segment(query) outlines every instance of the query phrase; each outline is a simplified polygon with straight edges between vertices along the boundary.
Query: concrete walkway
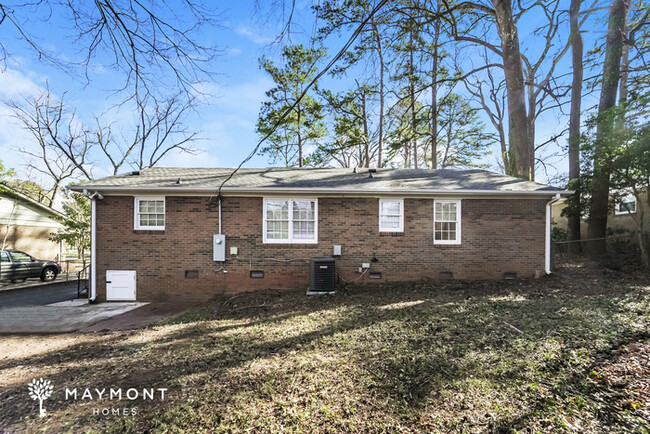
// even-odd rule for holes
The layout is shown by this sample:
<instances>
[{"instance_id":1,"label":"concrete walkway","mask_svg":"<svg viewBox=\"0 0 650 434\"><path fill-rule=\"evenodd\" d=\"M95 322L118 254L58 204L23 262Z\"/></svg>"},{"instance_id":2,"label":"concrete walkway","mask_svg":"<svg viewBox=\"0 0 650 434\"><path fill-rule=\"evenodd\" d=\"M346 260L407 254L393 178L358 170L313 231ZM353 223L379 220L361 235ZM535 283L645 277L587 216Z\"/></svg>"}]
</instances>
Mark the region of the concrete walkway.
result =
<instances>
[{"instance_id":1,"label":"concrete walkway","mask_svg":"<svg viewBox=\"0 0 650 434\"><path fill-rule=\"evenodd\" d=\"M82 330L92 332L111 330L126 330L144 327L159 322L166 318L181 312L195 305L186 303L174 302L152 302L150 303L145 303L140 307L102 321Z\"/></svg>"},{"instance_id":2,"label":"concrete walkway","mask_svg":"<svg viewBox=\"0 0 650 434\"><path fill-rule=\"evenodd\" d=\"M42 306L24 306L0 308L0 334L25 334L30 333L41 334L60 333L81 331L103 321L125 313L145 305L146 303L131 302L125 303L113 303L89 304L87 300L80 299Z\"/></svg>"}]
</instances>

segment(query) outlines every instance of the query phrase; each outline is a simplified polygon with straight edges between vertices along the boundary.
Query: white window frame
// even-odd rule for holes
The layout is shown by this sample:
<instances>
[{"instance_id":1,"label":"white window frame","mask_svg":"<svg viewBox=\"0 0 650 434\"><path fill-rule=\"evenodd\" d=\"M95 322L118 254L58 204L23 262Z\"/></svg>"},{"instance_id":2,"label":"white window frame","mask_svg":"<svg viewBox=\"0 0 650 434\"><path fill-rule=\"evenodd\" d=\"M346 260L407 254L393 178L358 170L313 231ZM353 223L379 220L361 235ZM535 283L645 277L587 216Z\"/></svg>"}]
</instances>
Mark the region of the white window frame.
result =
<instances>
[{"instance_id":1,"label":"white window frame","mask_svg":"<svg viewBox=\"0 0 650 434\"><path fill-rule=\"evenodd\" d=\"M139 205L140 201L153 201L151 200L159 201L163 200L163 215L166 223L166 200L165 196L135 196L134 199L134 230L145 230L160 231L165 230L165 225L161 226L141 226L139 217L140 215L139 209Z\"/></svg>"},{"instance_id":2,"label":"white window frame","mask_svg":"<svg viewBox=\"0 0 650 434\"><path fill-rule=\"evenodd\" d=\"M404 232L404 199L392 199L386 198L384 199L379 199L379 232ZM400 210L399 219L399 228L382 228L382 204L385 202L395 202L399 203Z\"/></svg>"},{"instance_id":3,"label":"white window frame","mask_svg":"<svg viewBox=\"0 0 650 434\"><path fill-rule=\"evenodd\" d=\"M263 200L263 244L318 244L318 198L287 197L265 197ZM289 221L288 227L289 237L286 239L271 239L267 238L267 201L289 201L290 204L288 213ZM304 239L293 239L293 207L294 201L310 201L314 202L314 240Z\"/></svg>"},{"instance_id":4,"label":"white window frame","mask_svg":"<svg viewBox=\"0 0 650 434\"><path fill-rule=\"evenodd\" d=\"M638 203L635 195L631 193L630 193L626 195L617 200L615 204L615 215L622 215L635 214L638 206ZM635 211L621 210L620 207L626 200L624 199L629 199L629 198L633 199L633 201L635 205Z\"/></svg>"},{"instance_id":5,"label":"white window frame","mask_svg":"<svg viewBox=\"0 0 650 434\"><path fill-rule=\"evenodd\" d=\"M462 226L462 218L461 199L440 199L438 200L434 200L433 207L433 243L440 245L461 245L461 238L462 234L461 230ZM456 240L436 240L436 228L435 228L437 220L436 219L436 203L455 203L457 208L456 223Z\"/></svg>"}]
</instances>

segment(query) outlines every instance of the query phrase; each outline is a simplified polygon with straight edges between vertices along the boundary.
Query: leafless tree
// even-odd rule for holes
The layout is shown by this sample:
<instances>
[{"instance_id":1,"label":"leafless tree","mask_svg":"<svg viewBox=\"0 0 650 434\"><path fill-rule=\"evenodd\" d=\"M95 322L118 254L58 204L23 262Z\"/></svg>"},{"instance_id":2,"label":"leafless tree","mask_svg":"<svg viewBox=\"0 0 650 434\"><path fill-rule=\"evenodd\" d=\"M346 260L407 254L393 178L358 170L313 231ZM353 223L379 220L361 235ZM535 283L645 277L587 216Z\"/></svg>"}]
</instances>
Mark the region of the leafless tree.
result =
<instances>
[{"instance_id":1,"label":"leafless tree","mask_svg":"<svg viewBox=\"0 0 650 434\"><path fill-rule=\"evenodd\" d=\"M566 11L560 9L560 2L553 1L515 2L504 0L464 1L452 4L442 0L446 6L443 15L450 23L453 37L459 43L482 48L487 54L485 64L478 67L475 72L484 71L487 67L500 69L503 76L507 101L506 118L508 125L508 159L506 167L509 174L528 179L534 179L535 165L540 161L536 159L535 130L536 121L542 113L562 107L571 86L557 77L556 68L571 46L570 40L558 43L559 31L566 19ZM533 53L520 49L517 25L522 17L533 15L546 18L531 33L540 41ZM580 19L581 24L585 21L596 5L592 6ZM500 45L492 44L492 34L498 35Z\"/></svg>"},{"instance_id":2,"label":"leafless tree","mask_svg":"<svg viewBox=\"0 0 650 434\"><path fill-rule=\"evenodd\" d=\"M133 168L142 169L155 166L167 155L174 150L184 153L197 154L197 149L191 145L197 138L197 133L190 130L183 122L184 114L193 107L193 100L188 101L184 100L178 95L163 102L150 98L137 101L137 106L134 111L137 115L137 123L124 133L116 135L112 124L102 126L101 118L96 120L97 127L92 132L94 137L93 144L98 148L97 152L110 166L112 173L116 174L126 165Z\"/></svg>"},{"instance_id":3,"label":"leafless tree","mask_svg":"<svg viewBox=\"0 0 650 434\"><path fill-rule=\"evenodd\" d=\"M500 159L498 163L499 167L505 172L509 166L508 157L508 142L505 124L507 113L507 96L505 90L505 81L501 78L496 76L495 72L490 67L481 75L475 74L469 76L462 81L465 88L473 98L483 111L496 131L500 146ZM487 54L484 50L483 55L483 59L487 62ZM455 68L459 69L459 65Z\"/></svg>"},{"instance_id":4,"label":"leafless tree","mask_svg":"<svg viewBox=\"0 0 650 434\"><path fill-rule=\"evenodd\" d=\"M64 181L71 179L92 179L94 167L109 167L112 173L116 174L125 167L141 169L158 165L162 158L174 151L189 153L198 152L191 144L198 138L184 123L184 116L192 107L192 102L176 96L162 102L154 98L139 99L134 111L137 115L135 124L131 127L120 123L121 135L114 134L114 123L103 127L101 118L97 118L94 128L86 127L72 110L67 107L64 98L56 99L48 89L37 98L27 98L21 102L12 101L8 102L16 117L33 138L36 146L24 146L21 150L28 158L28 167L51 179L53 187L49 194L52 202ZM114 110L126 109L124 105Z\"/></svg>"},{"instance_id":5,"label":"leafless tree","mask_svg":"<svg viewBox=\"0 0 650 434\"><path fill-rule=\"evenodd\" d=\"M166 2L131 0L99 0L91 2L79 0L40 0L35 2L14 3L0 2L0 25L8 28L34 52L40 60L75 74L80 74L88 80L92 69L98 66L123 72L124 76L122 91L127 91L127 98L135 93L157 95L168 93L170 88L179 89L189 93L195 92L195 84L208 75L210 63L218 53L216 48L200 44L200 35L205 29L218 25L218 15L212 8L198 0L186 0L172 4ZM65 60L47 48L36 35L36 28L43 28L43 23L52 23L56 17L70 26L70 38L81 53L80 59ZM0 42L0 60L5 62L11 54L6 46ZM108 63L101 64L106 58Z\"/></svg>"},{"instance_id":6,"label":"leafless tree","mask_svg":"<svg viewBox=\"0 0 650 434\"><path fill-rule=\"evenodd\" d=\"M13 111L16 118L33 139L34 146L23 146L18 149L27 157L26 164L29 170L43 175L51 180L51 186L47 199L48 205L52 204L62 184L77 172L87 179L91 178L90 169L86 158L91 146L88 133L74 113L69 111L65 106L64 97L54 101L48 88L43 94L37 97L26 97L23 102L9 101L8 104Z\"/></svg>"}]
</instances>

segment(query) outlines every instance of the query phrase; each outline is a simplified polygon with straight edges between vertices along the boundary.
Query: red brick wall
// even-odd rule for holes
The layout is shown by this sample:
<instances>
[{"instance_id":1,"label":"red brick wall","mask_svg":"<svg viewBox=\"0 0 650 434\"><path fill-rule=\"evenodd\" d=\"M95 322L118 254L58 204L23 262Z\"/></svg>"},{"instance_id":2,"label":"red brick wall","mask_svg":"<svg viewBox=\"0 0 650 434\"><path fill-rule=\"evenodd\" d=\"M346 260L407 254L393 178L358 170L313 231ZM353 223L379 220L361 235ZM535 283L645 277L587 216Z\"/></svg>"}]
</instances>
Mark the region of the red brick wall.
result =
<instances>
[{"instance_id":1,"label":"red brick wall","mask_svg":"<svg viewBox=\"0 0 650 434\"><path fill-rule=\"evenodd\" d=\"M382 272L382 281L412 280L438 277L440 271L451 271L456 279L501 279L504 272L516 272L521 277L532 277L544 269L544 246L545 200L519 199L462 199L462 245L433 245L433 199L405 199L405 233L378 233L378 198L320 198L318 202L318 244L262 244L262 198L225 198L222 207L222 231L227 237L227 258L231 247L239 247L238 258L226 262L227 273L220 272L221 264L212 260L212 235L218 232L218 210L208 206L208 197L166 197L166 226L164 231L134 231L133 226L133 197L106 196L97 203L97 293L100 300L105 299L105 270L137 270L137 300L206 300L216 293L228 293L267 288L307 288L309 283L308 257L331 256L333 244L342 245L342 255L337 261L337 271L342 279L350 281L358 278L357 268L376 257L378 261L372 262L371 270ZM249 269L265 271L264 279L250 279ZM185 279L185 270L198 270L199 278ZM359 282L369 282L365 274Z\"/></svg>"}]
</instances>

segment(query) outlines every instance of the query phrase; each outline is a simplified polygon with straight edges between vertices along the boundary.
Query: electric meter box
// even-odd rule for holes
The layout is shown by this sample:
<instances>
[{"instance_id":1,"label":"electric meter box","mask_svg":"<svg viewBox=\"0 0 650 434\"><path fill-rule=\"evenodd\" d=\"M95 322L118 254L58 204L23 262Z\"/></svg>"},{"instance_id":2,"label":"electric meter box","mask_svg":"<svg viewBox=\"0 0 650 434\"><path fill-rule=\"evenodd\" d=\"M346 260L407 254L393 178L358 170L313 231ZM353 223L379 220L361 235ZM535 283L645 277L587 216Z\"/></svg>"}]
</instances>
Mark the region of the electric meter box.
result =
<instances>
[{"instance_id":1,"label":"electric meter box","mask_svg":"<svg viewBox=\"0 0 650 434\"><path fill-rule=\"evenodd\" d=\"M222 262L226 260L226 236L222 234L213 234L213 261L218 261Z\"/></svg>"}]
</instances>

